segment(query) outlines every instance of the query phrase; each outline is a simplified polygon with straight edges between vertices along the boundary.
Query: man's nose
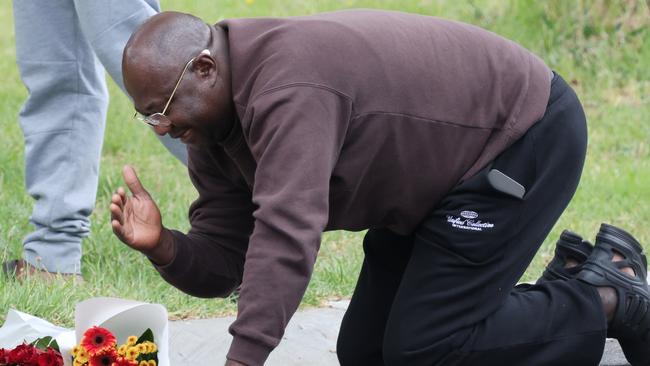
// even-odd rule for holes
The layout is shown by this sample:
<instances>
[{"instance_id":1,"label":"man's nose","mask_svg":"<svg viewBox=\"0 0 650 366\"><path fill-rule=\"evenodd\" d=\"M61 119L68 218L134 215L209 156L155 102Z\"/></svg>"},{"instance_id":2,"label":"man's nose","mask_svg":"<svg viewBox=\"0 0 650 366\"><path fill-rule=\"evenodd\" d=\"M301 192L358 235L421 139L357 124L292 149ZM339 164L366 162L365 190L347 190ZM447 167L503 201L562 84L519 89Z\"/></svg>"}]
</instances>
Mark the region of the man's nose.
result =
<instances>
[{"instance_id":1,"label":"man's nose","mask_svg":"<svg viewBox=\"0 0 650 366\"><path fill-rule=\"evenodd\" d=\"M154 130L158 135L163 136L168 133L171 129L171 126L169 125L165 126L157 125L152 127Z\"/></svg>"}]
</instances>

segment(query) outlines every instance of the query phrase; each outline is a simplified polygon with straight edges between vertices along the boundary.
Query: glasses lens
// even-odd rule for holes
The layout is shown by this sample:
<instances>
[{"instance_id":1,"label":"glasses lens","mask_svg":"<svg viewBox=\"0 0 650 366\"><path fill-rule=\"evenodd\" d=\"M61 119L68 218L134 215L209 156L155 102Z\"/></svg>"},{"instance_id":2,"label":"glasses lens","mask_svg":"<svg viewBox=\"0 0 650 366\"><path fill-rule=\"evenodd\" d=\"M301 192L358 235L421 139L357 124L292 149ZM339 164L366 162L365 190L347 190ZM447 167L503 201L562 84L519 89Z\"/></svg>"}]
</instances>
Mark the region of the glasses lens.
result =
<instances>
[{"instance_id":1,"label":"glasses lens","mask_svg":"<svg viewBox=\"0 0 650 366\"><path fill-rule=\"evenodd\" d=\"M152 126L154 126L167 127L171 125L171 121L169 120L167 116L166 116L161 113L156 113L151 115L143 117L143 121L148 124Z\"/></svg>"},{"instance_id":2,"label":"glasses lens","mask_svg":"<svg viewBox=\"0 0 650 366\"><path fill-rule=\"evenodd\" d=\"M134 118L141 122L145 122L146 123L147 116L141 114L137 112L134 113L133 118Z\"/></svg>"}]
</instances>

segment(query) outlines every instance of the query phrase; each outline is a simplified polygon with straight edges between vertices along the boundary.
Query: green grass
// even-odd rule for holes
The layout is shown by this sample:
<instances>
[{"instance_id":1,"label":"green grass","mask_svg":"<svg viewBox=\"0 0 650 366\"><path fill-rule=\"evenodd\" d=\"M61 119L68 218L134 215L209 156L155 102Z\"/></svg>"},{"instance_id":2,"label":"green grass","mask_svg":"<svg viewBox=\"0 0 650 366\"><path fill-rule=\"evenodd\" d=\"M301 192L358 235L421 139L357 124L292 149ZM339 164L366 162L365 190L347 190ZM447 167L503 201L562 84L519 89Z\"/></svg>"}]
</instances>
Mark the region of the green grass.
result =
<instances>
[{"instance_id":1,"label":"green grass","mask_svg":"<svg viewBox=\"0 0 650 366\"><path fill-rule=\"evenodd\" d=\"M650 249L650 138L650 20L647 5L640 1L557 1L553 2L484 0L480 1L327 0L307 1L248 1L163 0L163 9L194 13L211 23L224 18L258 16L287 16L354 7L394 9L433 15L465 21L484 27L516 41L536 53L573 84L585 106L590 128L589 151L582 181L576 196L548 238L524 277L526 281L536 278L552 255L554 242L563 228L571 228L592 238L601 222L615 223L631 231ZM111 82L111 101L103 150L97 205L92 217L92 235L84 241L83 273L87 283L75 287L68 284L45 285L31 282L23 284L0 282L0 323L9 307L32 313L65 326L71 326L74 303L93 296L114 296L165 304L173 318L216 316L237 311L233 300L196 299L185 295L165 283L142 256L126 248L112 236L107 208L110 194L121 182L120 169L126 162L136 167L145 185L159 202L166 226L188 229L187 208L196 195L183 166L170 157L149 131L131 120L132 105ZM3 148L0 160L0 260L21 256L21 238L30 230L27 220L31 210L31 201L23 187L23 142L16 116L26 95L16 68L11 7L0 7L0 73L3 77L0 92L0 144ZM353 290L362 257L360 233L335 232L325 234L320 257L303 305L319 305L324 299L349 296Z\"/></svg>"}]
</instances>

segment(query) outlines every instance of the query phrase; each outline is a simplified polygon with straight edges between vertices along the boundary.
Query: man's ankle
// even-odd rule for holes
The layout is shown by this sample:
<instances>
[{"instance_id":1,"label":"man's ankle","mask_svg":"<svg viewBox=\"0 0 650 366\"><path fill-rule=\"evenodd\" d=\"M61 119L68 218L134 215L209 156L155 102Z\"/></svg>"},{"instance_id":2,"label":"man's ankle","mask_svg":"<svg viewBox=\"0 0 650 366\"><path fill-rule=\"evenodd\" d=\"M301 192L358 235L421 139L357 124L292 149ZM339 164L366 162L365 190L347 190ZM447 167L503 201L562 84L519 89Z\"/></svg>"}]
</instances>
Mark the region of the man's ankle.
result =
<instances>
[{"instance_id":1,"label":"man's ankle","mask_svg":"<svg viewBox=\"0 0 650 366\"><path fill-rule=\"evenodd\" d=\"M597 290L601 299L602 307L603 305L603 310L606 316L608 323L612 321L618 302L618 296L615 289L611 287L597 287Z\"/></svg>"}]
</instances>

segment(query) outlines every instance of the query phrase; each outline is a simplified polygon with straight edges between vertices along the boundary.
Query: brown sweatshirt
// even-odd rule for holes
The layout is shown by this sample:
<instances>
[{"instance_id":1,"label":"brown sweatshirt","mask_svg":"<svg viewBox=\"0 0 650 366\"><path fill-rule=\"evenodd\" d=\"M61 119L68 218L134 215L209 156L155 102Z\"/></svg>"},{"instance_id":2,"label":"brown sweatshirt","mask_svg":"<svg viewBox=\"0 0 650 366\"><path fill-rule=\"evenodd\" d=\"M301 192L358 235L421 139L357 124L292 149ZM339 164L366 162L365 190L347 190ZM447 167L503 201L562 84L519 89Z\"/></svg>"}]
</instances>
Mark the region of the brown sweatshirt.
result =
<instances>
[{"instance_id":1,"label":"brown sweatshirt","mask_svg":"<svg viewBox=\"0 0 650 366\"><path fill-rule=\"evenodd\" d=\"M225 296L241 283L238 318L229 328L234 338L228 357L249 365L261 365L280 340L308 285L323 230L358 230L385 227L403 235L411 231L454 185L476 173L542 117L550 93L550 70L539 58L512 42L474 26L432 17L387 11L355 10L300 17L225 20L216 25L228 31L234 100L239 120L227 138L210 148L190 148L189 173L200 195L190 208L191 229L187 235L174 231L176 254L171 264L157 268L167 281L187 293L202 297Z\"/></svg>"}]
</instances>

